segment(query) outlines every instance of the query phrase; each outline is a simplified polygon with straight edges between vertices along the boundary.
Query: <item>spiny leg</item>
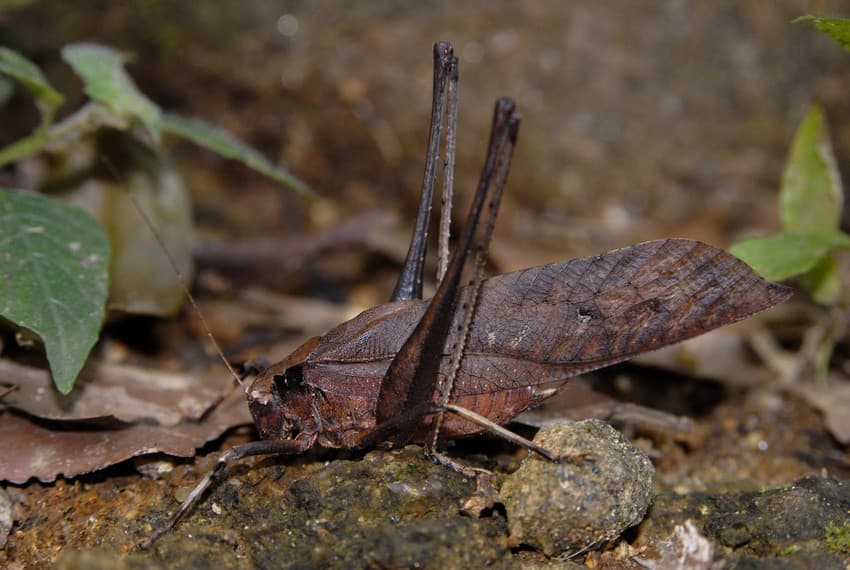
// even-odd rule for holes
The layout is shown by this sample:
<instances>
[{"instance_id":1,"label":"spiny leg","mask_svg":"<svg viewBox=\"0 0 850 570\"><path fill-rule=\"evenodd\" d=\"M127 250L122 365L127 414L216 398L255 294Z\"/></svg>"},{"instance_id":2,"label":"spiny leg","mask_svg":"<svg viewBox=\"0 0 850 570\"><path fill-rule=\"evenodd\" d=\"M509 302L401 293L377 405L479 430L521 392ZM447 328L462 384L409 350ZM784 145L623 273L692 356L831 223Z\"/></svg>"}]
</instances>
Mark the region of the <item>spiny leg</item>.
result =
<instances>
[{"instance_id":1,"label":"spiny leg","mask_svg":"<svg viewBox=\"0 0 850 570\"><path fill-rule=\"evenodd\" d=\"M486 469L464 465L440 453L432 452L427 455L433 462L456 472L468 478L474 478L476 485L476 490L471 496L465 499L461 507L462 513L471 516L479 516L483 510L492 508L499 500L499 494L492 482L492 472Z\"/></svg>"},{"instance_id":2,"label":"spiny leg","mask_svg":"<svg viewBox=\"0 0 850 570\"><path fill-rule=\"evenodd\" d=\"M499 499L498 493L493 486L491 480L492 474L489 470L464 465L449 458L435 449L426 447L426 453L431 460L476 481L476 491L464 503L461 508L464 513L472 516L476 516L486 509L491 508ZM569 462L579 462L586 458L584 454L566 456L557 454L511 431L481 415L462 407L452 404L447 404L442 407L442 411L454 413L467 420L477 424L487 429L491 433L538 454L545 459L556 463Z\"/></svg>"},{"instance_id":3,"label":"spiny leg","mask_svg":"<svg viewBox=\"0 0 850 570\"><path fill-rule=\"evenodd\" d=\"M147 538L137 544L134 548L141 549L147 549L158 539L176 526L181 519L200 499L205 491L220 478L229 464L235 461L251 456L281 454L299 454L304 452L312 446L313 441L309 439L302 440L256 441L233 447L221 456L212 470L206 474L190 493L181 505L169 518L164 525L155 531Z\"/></svg>"},{"instance_id":4,"label":"spiny leg","mask_svg":"<svg viewBox=\"0 0 850 570\"><path fill-rule=\"evenodd\" d=\"M454 64L450 70L451 74L446 97L447 103L446 156L444 167L443 190L441 201L441 214L438 250L437 283L441 282L445 275L449 260L449 244L453 195L454 170L456 155L456 134L458 107L458 96L459 64L456 56L453 61Z\"/></svg>"},{"instance_id":5,"label":"spiny leg","mask_svg":"<svg viewBox=\"0 0 850 570\"><path fill-rule=\"evenodd\" d=\"M442 407L449 402L455 379L462 360L477 305L478 298L483 280L484 266L501 198L508 176L512 154L519 128L519 118L514 114L510 119L507 135L500 143L496 153L496 161L486 161L481 179L487 181L488 190L492 183L493 189L489 199L487 222L474 244L475 253L472 278L465 292L464 298L460 300L455 309L463 312L462 322L457 326L456 344L449 348L452 358L449 370L443 381L438 382L436 401ZM430 456L437 453L436 449L443 420L443 413L439 412L434 419L431 440L425 444L426 454Z\"/></svg>"},{"instance_id":6,"label":"spiny leg","mask_svg":"<svg viewBox=\"0 0 850 570\"><path fill-rule=\"evenodd\" d=\"M403 268L390 299L392 301L418 299L422 299L422 284L424 263L427 246L428 229L439 160L439 152L447 91L454 96L457 87L447 88L448 83L457 84L457 59L449 42L440 42L434 45L434 72L431 120L428 147L416 223L407 255ZM454 134L454 125L450 125L450 132ZM455 163L452 155L451 164Z\"/></svg>"},{"instance_id":7,"label":"spiny leg","mask_svg":"<svg viewBox=\"0 0 850 570\"><path fill-rule=\"evenodd\" d=\"M444 411L453 413L468 421L475 423L484 428L491 433L524 448L536 453L547 460L558 463L576 461L577 457L559 455L517 434L481 415L471 410L452 404L447 404L443 406Z\"/></svg>"},{"instance_id":8,"label":"spiny leg","mask_svg":"<svg viewBox=\"0 0 850 570\"><path fill-rule=\"evenodd\" d=\"M379 424L419 406L424 402L433 402L437 389L441 357L456 307L457 294L464 266L472 247L493 175L480 180L460 239L445 276L431 300L425 313L413 331L396 354L382 380L375 415ZM502 99L497 102L485 168L485 173L494 173L499 150L512 130L512 125L515 120L515 105L510 99ZM398 448L408 442L413 434L413 429L398 431L390 442Z\"/></svg>"},{"instance_id":9,"label":"spiny leg","mask_svg":"<svg viewBox=\"0 0 850 570\"><path fill-rule=\"evenodd\" d=\"M379 423L367 431L361 432L350 448L355 449L368 449L378 446L382 443L391 440L399 433L404 433L414 430L417 424L426 416L436 413L438 410L432 402L425 402L410 409L404 410Z\"/></svg>"}]
</instances>

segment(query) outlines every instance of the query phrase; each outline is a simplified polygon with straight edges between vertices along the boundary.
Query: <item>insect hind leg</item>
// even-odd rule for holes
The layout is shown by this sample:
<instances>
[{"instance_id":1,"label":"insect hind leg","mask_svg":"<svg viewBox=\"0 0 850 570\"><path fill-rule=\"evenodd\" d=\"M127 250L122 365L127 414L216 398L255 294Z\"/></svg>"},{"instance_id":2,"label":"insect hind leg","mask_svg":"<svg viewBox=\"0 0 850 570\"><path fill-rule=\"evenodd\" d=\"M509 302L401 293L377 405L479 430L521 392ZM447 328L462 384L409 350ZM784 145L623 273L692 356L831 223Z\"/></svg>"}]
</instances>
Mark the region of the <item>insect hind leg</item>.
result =
<instances>
[{"instance_id":1,"label":"insect hind leg","mask_svg":"<svg viewBox=\"0 0 850 570\"><path fill-rule=\"evenodd\" d=\"M464 465L439 452L436 448L436 439L426 443L425 452L426 456L434 462L457 472L476 481L476 492L465 501L461 508L462 513L472 516L476 516L486 509L492 508L495 503L499 501L499 495L491 483L492 473L485 469ZM545 459L557 463L577 463L588 458L586 454L568 455L560 455L517 434L473 411L453 404L446 404L441 407L441 411L455 414L484 428L491 433L508 441L532 451Z\"/></svg>"},{"instance_id":2,"label":"insect hind leg","mask_svg":"<svg viewBox=\"0 0 850 570\"><path fill-rule=\"evenodd\" d=\"M585 454L571 455L560 455L517 434L481 415L473 411L454 404L446 404L442 406L443 411L453 413L466 420L479 425L491 433L537 454L546 460L556 463L577 463L587 458ZM434 456L436 452L432 445L425 452L430 456Z\"/></svg>"}]
</instances>

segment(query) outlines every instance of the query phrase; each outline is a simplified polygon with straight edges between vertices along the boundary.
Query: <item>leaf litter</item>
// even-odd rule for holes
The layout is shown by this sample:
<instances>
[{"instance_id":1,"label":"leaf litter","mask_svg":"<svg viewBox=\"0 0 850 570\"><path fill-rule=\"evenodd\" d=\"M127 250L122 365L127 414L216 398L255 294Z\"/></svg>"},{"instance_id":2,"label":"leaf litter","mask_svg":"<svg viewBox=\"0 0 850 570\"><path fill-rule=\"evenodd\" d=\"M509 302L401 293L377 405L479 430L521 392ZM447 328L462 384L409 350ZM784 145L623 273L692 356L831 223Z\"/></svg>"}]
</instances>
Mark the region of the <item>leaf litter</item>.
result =
<instances>
[{"instance_id":1,"label":"leaf litter","mask_svg":"<svg viewBox=\"0 0 850 570\"><path fill-rule=\"evenodd\" d=\"M155 385L143 386L139 381L140 376L153 376L153 372L112 365L93 366L100 372L93 381L84 382L78 404L63 414L55 398L44 396L56 394L48 389L42 390L41 406L30 396L49 381L46 372L0 360L0 373L4 382L21 381L20 387L3 400L9 409L0 415L0 447L5 450L4 460L0 465L0 479L20 484L34 478L47 483L60 476L71 477L99 470L140 455L162 453L179 457L193 457L197 448L223 435L229 428L251 422L242 391L218 380L218 390L202 383L210 378L166 373L161 376L181 386L178 390L159 388ZM169 410L163 401L178 394ZM164 423L153 423L152 413L163 418ZM104 398L99 404L93 405L92 398ZM103 373L117 370L124 373L115 375ZM18 405L29 400L29 406ZM181 408L190 399L191 405Z\"/></svg>"},{"instance_id":2,"label":"leaf litter","mask_svg":"<svg viewBox=\"0 0 850 570\"><path fill-rule=\"evenodd\" d=\"M217 438L232 427L250 422L250 416L244 402L243 390L236 388L201 421L186 420L170 426L137 423L111 429L99 429L90 425L42 423L27 415L8 411L0 416L0 446L4 451L4 460L0 465L0 479L21 485L32 478L49 483L61 475L67 478L98 470L139 455L162 453L180 457L194 457L197 448Z\"/></svg>"},{"instance_id":3,"label":"leaf litter","mask_svg":"<svg viewBox=\"0 0 850 570\"><path fill-rule=\"evenodd\" d=\"M0 480L21 484L33 478L49 483L60 476L73 477L99 470L137 456L158 453L191 458L196 450L233 427L252 423L241 389L234 389L232 379L214 364L213 372L179 372L147 369L128 364L103 361L89 362L81 372L74 391L64 396L55 391L48 370L0 358L0 385L14 388L0 401L0 446L7 452L0 468ZM237 292L233 299L202 303L214 329L224 329L218 335L237 343L253 330L282 327L301 338L322 332L349 316L353 308L317 300L277 295L263 289L253 288ZM395 228L396 220L382 211L355 219L334 230L287 241L284 250L315 258L330 248L374 249L368 244L392 242L385 236ZM292 349L288 340L264 348L269 357ZM227 260L213 259L211 265L225 269ZM246 351L253 357L254 348Z\"/></svg>"},{"instance_id":4,"label":"leaf litter","mask_svg":"<svg viewBox=\"0 0 850 570\"><path fill-rule=\"evenodd\" d=\"M22 484L33 477L47 483L59 476L71 477L98 470L142 454L163 453L180 457L192 457L197 449L235 426L252 423L240 389L228 395L233 381L221 371L210 374L146 370L135 366L105 362L93 362L84 369L76 390L68 396L60 396L51 386L49 374L44 370L0 359L0 384L18 386L2 400L8 411L0 416L0 446L9 450L8 459L0 468L0 479ZM264 289L254 288L239 292L232 300L204 302L204 310L214 329L231 329L218 335L238 343L241 336L263 327L281 327L284 323L301 338L317 334L352 311L353 307L273 294ZM652 415L652 410L626 406L576 385L565 392L565 397L518 420L535 426L548 421L545 414L576 419L603 417L645 426L651 432L665 432L680 441L700 439L686 418ZM683 371L683 351L687 352L686 364L734 361L739 370L764 372L762 365L743 367L747 327L719 331L732 336L707 349L699 343L670 348L668 357L652 358L648 364L661 368ZM291 340L264 347L268 357L291 350ZM729 370L707 371L700 364L698 376L723 377ZM751 384L766 381L759 373L747 382L733 379L732 383ZM684 366L690 374L695 372L693 366ZM718 358L717 350L726 354L726 358ZM736 347L731 358L727 347Z\"/></svg>"},{"instance_id":5,"label":"leaf litter","mask_svg":"<svg viewBox=\"0 0 850 570\"><path fill-rule=\"evenodd\" d=\"M175 426L181 422L198 420L228 394L234 381L225 374L219 373L202 376L197 374L160 371L151 371L135 366L102 362L92 362L83 369L76 388L70 395L63 395L53 390L49 373L45 370L7 360L0 360L0 382L18 387L2 401L9 407L38 419L60 421L115 423L129 423L146 422L168 427Z\"/></svg>"},{"instance_id":6,"label":"leaf litter","mask_svg":"<svg viewBox=\"0 0 850 570\"><path fill-rule=\"evenodd\" d=\"M61 476L68 478L99 470L137 456L161 453L177 457L193 457L199 448L235 427L252 423L244 395L216 360L204 369L188 372L149 369L134 365L100 360L87 363L72 394L63 397L53 386L48 370L0 358L0 386L8 386L0 403L0 447L6 451L0 470L0 480L21 484L33 478L48 483ZM285 326L300 338L320 333L351 312L352 308L317 300L283 296L255 288L239 292L233 299L203 303L203 309L217 336L231 339L235 343L257 330ZM293 340L282 339L261 349L269 356L290 352ZM258 348L250 345L237 358L254 355Z\"/></svg>"}]
</instances>

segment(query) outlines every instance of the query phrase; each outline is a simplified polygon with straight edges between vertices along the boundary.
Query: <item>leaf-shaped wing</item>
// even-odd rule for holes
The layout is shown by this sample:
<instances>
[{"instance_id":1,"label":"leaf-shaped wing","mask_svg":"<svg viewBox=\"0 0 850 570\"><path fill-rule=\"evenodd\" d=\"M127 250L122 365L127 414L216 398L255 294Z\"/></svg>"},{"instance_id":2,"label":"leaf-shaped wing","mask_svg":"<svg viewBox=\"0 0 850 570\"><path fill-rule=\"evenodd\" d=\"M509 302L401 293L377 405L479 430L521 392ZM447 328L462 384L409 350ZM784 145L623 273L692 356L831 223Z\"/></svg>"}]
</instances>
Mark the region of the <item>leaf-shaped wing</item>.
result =
<instances>
[{"instance_id":1,"label":"leaf-shaped wing","mask_svg":"<svg viewBox=\"0 0 850 570\"><path fill-rule=\"evenodd\" d=\"M528 269L492 278L484 284L462 367L463 378L458 379L456 393L483 393L525 385L545 384L622 361L638 354L688 339L723 325L741 320L788 299L791 289L765 281L746 264L722 250L693 240L667 239L637 244L596 256Z\"/></svg>"},{"instance_id":2,"label":"leaf-shaped wing","mask_svg":"<svg viewBox=\"0 0 850 570\"><path fill-rule=\"evenodd\" d=\"M578 374L622 361L639 354L691 338L715 328L743 319L788 299L791 289L765 281L747 265L723 250L692 240L668 239L641 243L595 256L537 267L493 277L484 282L453 394L457 397L516 390L560 382ZM385 304L367 311L329 332L307 359L304 379L325 391L365 396L376 393L391 359L422 316L429 301L410 301ZM455 337L449 335L441 368L447 369ZM455 331L462 315L457 313L451 331Z\"/></svg>"}]
</instances>

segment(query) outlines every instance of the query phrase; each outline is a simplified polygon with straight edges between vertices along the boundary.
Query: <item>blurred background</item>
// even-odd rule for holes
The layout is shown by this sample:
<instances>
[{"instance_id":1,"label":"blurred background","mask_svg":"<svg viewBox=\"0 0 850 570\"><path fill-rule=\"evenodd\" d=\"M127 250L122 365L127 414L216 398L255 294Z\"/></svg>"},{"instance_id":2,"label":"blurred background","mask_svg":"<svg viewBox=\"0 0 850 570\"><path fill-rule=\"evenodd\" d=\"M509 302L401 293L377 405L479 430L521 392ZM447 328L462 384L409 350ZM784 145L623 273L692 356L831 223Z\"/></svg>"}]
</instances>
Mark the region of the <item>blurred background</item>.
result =
<instances>
[{"instance_id":1,"label":"blurred background","mask_svg":"<svg viewBox=\"0 0 850 570\"><path fill-rule=\"evenodd\" d=\"M768 3L665 1L651 3L623 1L593 3L472 1L354 3L338 0L305 2L153 0L121 3L87 0L64 3L16 0L0 7L0 43L18 50L38 63L61 92L74 93L60 113L69 113L81 103L80 84L58 55L63 44L94 40L136 54L128 69L143 91L165 109L219 124L281 163L312 186L321 198L310 203L239 165L183 143L169 141L190 190L201 235L224 239L301 235L330 228L373 208L395 212L406 236L415 212L427 135L433 42L452 40L461 62L456 221L461 219L482 163L493 103L501 95L513 96L524 119L492 256L500 271L592 253L655 237L683 236L727 247L737 236L777 229L777 190L790 139L812 102L823 104L844 179L850 139L850 54L810 25L790 23L802 14L833 15L850 11L848 2L782 0ZM39 116L27 94L18 94L0 115L0 143L14 140L33 130Z\"/></svg>"}]
</instances>

